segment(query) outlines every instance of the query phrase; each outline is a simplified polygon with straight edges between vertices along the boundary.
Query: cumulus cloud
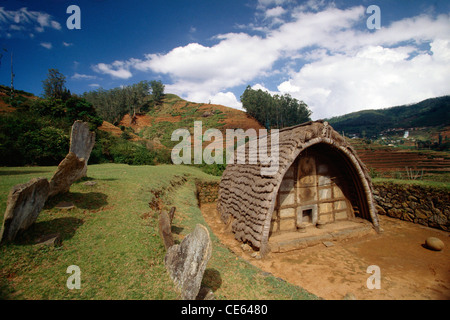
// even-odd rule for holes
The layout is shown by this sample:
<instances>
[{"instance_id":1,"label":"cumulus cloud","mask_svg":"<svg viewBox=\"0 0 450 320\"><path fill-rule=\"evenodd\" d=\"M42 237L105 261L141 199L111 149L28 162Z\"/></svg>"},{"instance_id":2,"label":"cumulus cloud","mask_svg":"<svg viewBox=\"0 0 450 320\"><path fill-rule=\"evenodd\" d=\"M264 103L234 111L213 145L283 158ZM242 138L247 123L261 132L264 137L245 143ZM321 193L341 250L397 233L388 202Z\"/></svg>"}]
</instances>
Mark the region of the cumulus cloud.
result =
<instances>
[{"instance_id":1,"label":"cumulus cloud","mask_svg":"<svg viewBox=\"0 0 450 320\"><path fill-rule=\"evenodd\" d=\"M132 73L129 70L129 63L128 63L121 61L116 61L111 64L100 63L94 66L93 65L93 70L100 73L109 75L115 78L123 79L127 79L132 77Z\"/></svg>"},{"instance_id":2,"label":"cumulus cloud","mask_svg":"<svg viewBox=\"0 0 450 320\"><path fill-rule=\"evenodd\" d=\"M217 104L227 106L238 109L242 109L242 104L241 102L237 100L236 96L231 92L219 92L210 98L210 102L214 104Z\"/></svg>"},{"instance_id":3,"label":"cumulus cloud","mask_svg":"<svg viewBox=\"0 0 450 320\"><path fill-rule=\"evenodd\" d=\"M265 13L266 18L271 18L278 17L286 13L286 11L283 7L279 6L272 8L267 10Z\"/></svg>"},{"instance_id":4,"label":"cumulus cloud","mask_svg":"<svg viewBox=\"0 0 450 320\"><path fill-rule=\"evenodd\" d=\"M116 61L110 64L100 63L94 66L95 71L122 79L131 78L134 71L166 74L173 82L166 85L166 91L175 93L192 101L221 103L239 108L241 105L232 89L239 86L256 83L255 88L266 88L259 83L268 83L279 91L273 93L287 93L307 103L311 108L315 119L328 117L367 108L378 108L412 102L449 93L450 73L450 14L434 16L424 14L395 21L374 32L365 28L367 16L363 5L340 9L333 4L312 0L293 8L291 1L275 0L260 0L257 7L268 16L276 18L286 13L286 5L290 4L289 21L275 25L271 22L260 28L264 33L259 36L243 32L215 36L216 44L210 46L194 43L174 48L165 54L157 53L146 54L143 58L131 58L125 61Z\"/></svg>"},{"instance_id":5,"label":"cumulus cloud","mask_svg":"<svg viewBox=\"0 0 450 320\"><path fill-rule=\"evenodd\" d=\"M334 32L335 37L338 41L329 40L314 45L322 46L322 50L316 50L308 57L311 61L290 74L290 78L279 85L277 89L307 102L312 109L314 119L334 116L365 109L386 107L414 102L435 96L449 94L450 72L450 32L450 17L443 15L433 19L428 16L419 16L398 21L374 33L350 31ZM423 44L429 45L429 50L420 49ZM326 39L326 35L320 38Z\"/></svg>"},{"instance_id":6,"label":"cumulus cloud","mask_svg":"<svg viewBox=\"0 0 450 320\"><path fill-rule=\"evenodd\" d=\"M3 32L5 30L12 30L14 33L9 32L9 37L22 36L30 36L30 38L34 31L39 33L44 32L46 28L57 30L61 30L61 24L50 15L47 13L39 11L32 11L25 7L17 10L7 10L3 7L0 7L0 37L8 35Z\"/></svg>"}]
</instances>

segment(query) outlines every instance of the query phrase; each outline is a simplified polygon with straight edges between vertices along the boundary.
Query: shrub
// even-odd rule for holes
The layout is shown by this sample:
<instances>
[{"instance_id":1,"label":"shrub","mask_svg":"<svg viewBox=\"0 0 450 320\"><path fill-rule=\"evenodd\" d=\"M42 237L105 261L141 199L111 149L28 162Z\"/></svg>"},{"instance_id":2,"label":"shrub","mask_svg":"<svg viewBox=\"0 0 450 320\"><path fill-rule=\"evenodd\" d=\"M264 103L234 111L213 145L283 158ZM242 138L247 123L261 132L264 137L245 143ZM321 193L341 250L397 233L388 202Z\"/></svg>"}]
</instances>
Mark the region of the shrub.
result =
<instances>
[{"instance_id":1,"label":"shrub","mask_svg":"<svg viewBox=\"0 0 450 320\"><path fill-rule=\"evenodd\" d=\"M43 165L57 165L66 155L69 149L69 138L64 131L64 130L52 127L44 127L44 128L24 133L18 140L18 144L21 146L25 162L30 164Z\"/></svg>"},{"instance_id":2,"label":"shrub","mask_svg":"<svg viewBox=\"0 0 450 320\"><path fill-rule=\"evenodd\" d=\"M103 119L98 116L96 111L92 104L88 102L84 99L76 97L72 97L66 101L65 105L66 111L66 116L68 120L72 123L77 120L81 120L90 123L94 129L102 125Z\"/></svg>"}]
</instances>

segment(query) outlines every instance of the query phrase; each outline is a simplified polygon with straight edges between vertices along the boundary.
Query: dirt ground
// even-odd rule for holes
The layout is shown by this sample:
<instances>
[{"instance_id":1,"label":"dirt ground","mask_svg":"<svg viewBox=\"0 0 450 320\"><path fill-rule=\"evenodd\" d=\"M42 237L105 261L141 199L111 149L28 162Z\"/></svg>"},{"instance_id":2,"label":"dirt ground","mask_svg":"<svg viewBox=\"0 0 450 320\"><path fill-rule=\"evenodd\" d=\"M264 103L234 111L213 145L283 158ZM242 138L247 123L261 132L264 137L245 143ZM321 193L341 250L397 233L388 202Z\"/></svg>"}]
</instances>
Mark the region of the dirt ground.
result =
<instances>
[{"instance_id":1,"label":"dirt ground","mask_svg":"<svg viewBox=\"0 0 450 320\"><path fill-rule=\"evenodd\" d=\"M233 234L225 230L225 226L220 220L215 204L202 204L201 209L206 221L219 239L239 256L247 260L259 268L300 287L322 298L327 299L339 300L349 296L361 300L450 300L450 233L395 219L380 215L380 225L383 230L381 234L373 233L357 238L335 242L333 246L327 247L321 244L303 249L282 253L270 253L263 259L259 260L251 257L251 252L244 252L241 247L241 243L235 240ZM367 289L367 279L373 275L367 272L367 268L372 265L378 266L381 274L380 289ZM446 247L441 251L432 251L424 247L425 239L431 236L437 237L443 241Z\"/></svg>"}]
</instances>

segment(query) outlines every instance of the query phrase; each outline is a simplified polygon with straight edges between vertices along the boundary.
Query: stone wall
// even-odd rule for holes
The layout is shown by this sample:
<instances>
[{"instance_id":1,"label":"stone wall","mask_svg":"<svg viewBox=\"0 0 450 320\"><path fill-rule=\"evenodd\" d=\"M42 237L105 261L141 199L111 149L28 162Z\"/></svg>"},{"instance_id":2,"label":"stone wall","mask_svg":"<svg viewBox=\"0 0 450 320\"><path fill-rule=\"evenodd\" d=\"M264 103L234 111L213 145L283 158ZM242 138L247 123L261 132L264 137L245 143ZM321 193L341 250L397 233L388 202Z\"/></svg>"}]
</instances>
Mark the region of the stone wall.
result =
<instances>
[{"instance_id":1,"label":"stone wall","mask_svg":"<svg viewBox=\"0 0 450 320\"><path fill-rule=\"evenodd\" d=\"M450 231L450 192L439 188L425 187L414 185L404 185L388 183L378 183L374 185L374 197L378 214L386 215L395 218L416 223L435 228Z\"/></svg>"},{"instance_id":2,"label":"stone wall","mask_svg":"<svg viewBox=\"0 0 450 320\"><path fill-rule=\"evenodd\" d=\"M415 185L404 185L389 183L374 183L374 200L379 214L435 228L450 231L450 192L446 190L438 188L426 187ZM217 201L219 182L197 182L197 191L199 203L210 203Z\"/></svg>"},{"instance_id":3,"label":"stone wall","mask_svg":"<svg viewBox=\"0 0 450 320\"><path fill-rule=\"evenodd\" d=\"M218 197L219 183L220 182L209 182L197 181L196 183L197 195L198 200L200 204L205 203L211 203L216 201Z\"/></svg>"}]
</instances>

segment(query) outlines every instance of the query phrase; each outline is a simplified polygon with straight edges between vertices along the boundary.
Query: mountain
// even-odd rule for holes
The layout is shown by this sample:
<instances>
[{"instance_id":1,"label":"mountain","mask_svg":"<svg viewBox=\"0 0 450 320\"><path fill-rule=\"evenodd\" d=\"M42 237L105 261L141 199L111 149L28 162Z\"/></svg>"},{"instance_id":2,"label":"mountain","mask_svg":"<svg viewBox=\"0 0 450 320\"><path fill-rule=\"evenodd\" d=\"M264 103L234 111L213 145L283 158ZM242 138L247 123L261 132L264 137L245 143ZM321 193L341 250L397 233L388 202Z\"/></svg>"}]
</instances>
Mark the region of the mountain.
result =
<instances>
[{"instance_id":1,"label":"mountain","mask_svg":"<svg viewBox=\"0 0 450 320\"><path fill-rule=\"evenodd\" d=\"M345 131L345 134L372 137L377 137L380 133L395 129L403 129L425 127L437 127L442 128L450 125L450 95L428 99L414 104L398 106L376 110L365 110L351 113L341 116L331 118L326 120L339 132Z\"/></svg>"}]
</instances>

